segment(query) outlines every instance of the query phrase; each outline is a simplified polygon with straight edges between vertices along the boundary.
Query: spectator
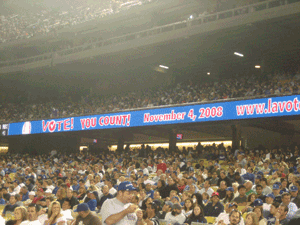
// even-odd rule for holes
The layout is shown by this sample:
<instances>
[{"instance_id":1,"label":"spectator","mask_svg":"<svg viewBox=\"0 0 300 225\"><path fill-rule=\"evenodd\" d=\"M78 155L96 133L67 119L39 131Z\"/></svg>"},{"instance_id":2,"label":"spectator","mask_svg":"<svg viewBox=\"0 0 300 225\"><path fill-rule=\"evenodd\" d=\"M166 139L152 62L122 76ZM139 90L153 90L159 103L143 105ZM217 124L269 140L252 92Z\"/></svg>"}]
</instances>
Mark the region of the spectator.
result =
<instances>
[{"instance_id":1,"label":"spectator","mask_svg":"<svg viewBox=\"0 0 300 225\"><path fill-rule=\"evenodd\" d=\"M167 213L165 217L165 220L168 222L172 223L172 224L176 223L183 224L186 219L186 218L181 211L181 206L178 204L174 204L172 208L172 211Z\"/></svg>"},{"instance_id":2,"label":"spectator","mask_svg":"<svg viewBox=\"0 0 300 225\"><path fill-rule=\"evenodd\" d=\"M282 205L286 206L288 209L288 214L287 212L286 217L289 221L293 216L294 214L298 209L295 203L291 202L291 195L288 193L283 193L282 196Z\"/></svg>"},{"instance_id":3,"label":"spectator","mask_svg":"<svg viewBox=\"0 0 300 225\"><path fill-rule=\"evenodd\" d=\"M256 214L254 213L251 213L247 214L245 221L245 225L259 225L259 220Z\"/></svg>"},{"instance_id":4,"label":"spectator","mask_svg":"<svg viewBox=\"0 0 300 225\"><path fill-rule=\"evenodd\" d=\"M195 205L193 209L191 214L186 218L185 224L189 224L189 225L193 222L200 223L207 223L207 221L204 216L203 210L200 205Z\"/></svg>"},{"instance_id":5,"label":"spectator","mask_svg":"<svg viewBox=\"0 0 300 225\"><path fill-rule=\"evenodd\" d=\"M86 203L82 203L77 206L77 207L78 208L73 211L78 213L78 215L75 221L74 220L74 225L78 225L82 223L82 224L89 225L101 225L101 222L98 216L93 214L94 213L90 212L88 205Z\"/></svg>"},{"instance_id":6,"label":"spectator","mask_svg":"<svg viewBox=\"0 0 300 225\"><path fill-rule=\"evenodd\" d=\"M244 185L240 185L238 188L239 194L239 196L233 199L235 200L232 201L236 202L239 206L246 206L247 203L246 188Z\"/></svg>"},{"instance_id":7,"label":"spectator","mask_svg":"<svg viewBox=\"0 0 300 225\"><path fill-rule=\"evenodd\" d=\"M11 195L9 200L9 204L7 204L4 208L2 213L2 217L6 217L4 216L8 213L13 213L15 209L16 208L20 206L16 204L17 200L14 195Z\"/></svg>"},{"instance_id":8,"label":"spectator","mask_svg":"<svg viewBox=\"0 0 300 225\"><path fill-rule=\"evenodd\" d=\"M224 208L224 206L220 203L219 194L216 192L214 192L211 197L211 202L208 203L204 208L204 215L207 216L218 217L221 212L223 212Z\"/></svg>"},{"instance_id":9,"label":"spectator","mask_svg":"<svg viewBox=\"0 0 300 225\"><path fill-rule=\"evenodd\" d=\"M61 212L61 207L59 202L57 201L52 201L50 205L48 211L48 218L45 222L46 225L56 224L58 225L62 225L66 223L67 222L65 218Z\"/></svg>"}]
</instances>

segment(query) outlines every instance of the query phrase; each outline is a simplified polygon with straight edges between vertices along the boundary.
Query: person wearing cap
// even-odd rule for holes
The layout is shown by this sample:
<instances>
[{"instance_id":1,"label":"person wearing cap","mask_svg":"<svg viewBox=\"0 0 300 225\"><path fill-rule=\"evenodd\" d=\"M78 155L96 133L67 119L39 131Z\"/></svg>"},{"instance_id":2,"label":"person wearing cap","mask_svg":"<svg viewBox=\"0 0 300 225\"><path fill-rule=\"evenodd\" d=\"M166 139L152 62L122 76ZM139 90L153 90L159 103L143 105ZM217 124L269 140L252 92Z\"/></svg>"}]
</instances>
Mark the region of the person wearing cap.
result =
<instances>
[{"instance_id":1,"label":"person wearing cap","mask_svg":"<svg viewBox=\"0 0 300 225\"><path fill-rule=\"evenodd\" d=\"M290 189L291 198L291 202L295 203L296 204L299 209L300 207L300 196L298 194L298 187L296 186L291 186Z\"/></svg>"},{"instance_id":2,"label":"person wearing cap","mask_svg":"<svg viewBox=\"0 0 300 225\"><path fill-rule=\"evenodd\" d=\"M32 204L33 199L34 201L35 196L35 192L31 191L31 193L30 191L28 195L29 197L30 198L23 202L24 207L25 206L28 206L31 202Z\"/></svg>"},{"instance_id":3,"label":"person wearing cap","mask_svg":"<svg viewBox=\"0 0 300 225\"><path fill-rule=\"evenodd\" d=\"M219 193L217 192L213 192L211 198L211 202L208 203L204 208L204 215L207 216L218 217L220 213L224 211L224 207L223 204L220 203Z\"/></svg>"},{"instance_id":4,"label":"person wearing cap","mask_svg":"<svg viewBox=\"0 0 300 225\"><path fill-rule=\"evenodd\" d=\"M240 185L238 188L239 194L239 196L235 198L234 199L233 201L237 203L240 206L246 206L247 204L246 188L244 185Z\"/></svg>"},{"instance_id":5,"label":"person wearing cap","mask_svg":"<svg viewBox=\"0 0 300 225\"><path fill-rule=\"evenodd\" d=\"M275 198L274 201L280 203L282 202L280 191L280 188L278 184L273 184L272 188L273 190L272 195L273 193Z\"/></svg>"},{"instance_id":6,"label":"person wearing cap","mask_svg":"<svg viewBox=\"0 0 300 225\"><path fill-rule=\"evenodd\" d=\"M78 213L78 215L75 220L74 219L71 223L71 225L78 225L82 224L87 225L101 225L101 221L97 215L93 213L89 210L89 206L85 203L81 203L83 204L79 204L77 207L77 208L73 211Z\"/></svg>"},{"instance_id":7,"label":"person wearing cap","mask_svg":"<svg viewBox=\"0 0 300 225\"><path fill-rule=\"evenodd\" d=\"M270 193L272 194L269 194L267 195L265 201L267 202L263 203L263 215L266 219L270 213L270 209L272 204L273 204L275 198L274 194Z\"/></svg>"},{"instance_id":8,"label":"person wearing cap","mask_svg":"<svg viewBox=\"0 0 300 225\"><path fill-rule=\"evenodd\" d=\"M294 215L294 214L298 209L298 208L295 203L291 202L291 195L288 193L283 193L282 196L282 205L284 205L288 207L288 212L286 216L289 221Z\"/></svg>"},{"instance_id":9,"label":"person wearing cap","mask_svg":"<svg viewBox=\"0 0 300 225\"><path fill-rule=\"evenodd\" d=\"M172 211L173 205L174 204L170 201L166 201L163 206L161 212L160 210L157 214L158 219L164 220L167 213Z\"/></svg>"},{"instance_id":10,"label":"person wearing cap","mask_svg":"<svg viewBox=\"0 0 300 225\"><path fill-rule=\"evenodd\" d=\"M120 225L124 224L125 225L135 224L138 220L137 216L135 212L138 208L138 206L130 203L133 196L132 191L135 190L135 189L131 183L127 181L126 181L119 183L117 195L116 197L112 199L108 199L103 203L100 214L102 215L102 223L105 224L109 225L117 223Z\"/></svg>"},{"instance_id":11,"label":"person wearing cap","mask_svg":"<svg viewBox=\"0 0 300 225\"><path fill-rule=\"evenodd\" d=\"M167 213L165 219L167 222L167 223L169 222L173 224L176 223L183 224L186 219L186 218L182 212L181 213L181 208L182 208L180 204L174 204L172 208L172 211Z\"/></svg>"}]
</instances>

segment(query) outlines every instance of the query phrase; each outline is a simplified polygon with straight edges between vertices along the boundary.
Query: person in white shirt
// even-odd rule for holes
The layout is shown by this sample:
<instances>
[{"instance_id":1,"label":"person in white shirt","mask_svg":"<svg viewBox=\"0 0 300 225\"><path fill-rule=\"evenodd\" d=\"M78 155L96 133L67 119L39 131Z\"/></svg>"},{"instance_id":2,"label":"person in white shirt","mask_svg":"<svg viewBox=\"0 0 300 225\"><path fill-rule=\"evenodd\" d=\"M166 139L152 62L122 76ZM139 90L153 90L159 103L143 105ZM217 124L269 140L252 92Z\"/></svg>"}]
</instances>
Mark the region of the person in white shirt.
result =
<instances>
[{"instance_id":1,"label":"person in white shirt","mask_svg":"<svg viewBox=\"0 0 300 225\"><path fill-rule=\"evenodd\" d=\"M216 219L215 224L217 224L222 221L227 225L231 224L230 223L229 215L231 211L236 210L237 210L238 205L235 203L227 203L224 208L225 210L225 212L219 214L219 215ZM244 225L244 220L242 217L240 221L238 224L239 225Z\"/></svg>"},{"instance_id":2,"label":"person in white shirt","mask_svg":"<svg viewBox=\"0 0 300 225\"><path fill-rule=\"evenodd\" d=\"M136 190L130 182L126 181L121 183L120 183L116 197L111 199L107 199L103 204L101 208L100 214L102 217L102 223L103 225L107 224L130 225L134 225L137 223L138 219L136 213L135 213L138 208L138 206L130 203L133 196L133 190Z\"/></svg>"},{"instance_id":3,"label":"person in white shirt","mask_svg":"<svg viewBox=\"0 0 300 225\"><path fill-rule=\"evenodd\" d=\"M170 222L173 224L176 223L183 224L186 219L186 218L182 212L181 211L181 206L178 204L174 204L172 208L172 211L167 213L165 217L165 221L166 219L167 223Z\"/></svg>"},{"instance_id":4,"label":"person in white shirt","mask_svg":"<svg viewBox=\"0 0 300 225\"><path fill-rule=\"evenodd\" d=\"M38 219L38 212L40 209L40 207L39 206L34 204L30 204L28 207L28 211L27 209L28 215L28 220L22 222L20 225L42 225Z\"/></svg>"},{"instance_id":5,"label":"person in white shirt","mask_svg":"<svg viewBox=\"0 0 300 225\"><path fill-rule=\"evenodd\" d=\"M198 192L202 195L203 193L207 193L209 196L210 198L211 196L214 191L210 186L210 181L208 180L207 179L204 183L204 187Z\"/></svg>"},{"instance_id":6,"label":"person in white shirt","mask_svg":"<svg viewBox=\"0 0 300 225\"><path fill-rule=\"evenodd\" d=\"M106 183L106 184L109 188L109 193L114 196L117 194L117 190L112 186L114 185L113 182L111 180L107 180Z\"/></svg>"}]
</instances>

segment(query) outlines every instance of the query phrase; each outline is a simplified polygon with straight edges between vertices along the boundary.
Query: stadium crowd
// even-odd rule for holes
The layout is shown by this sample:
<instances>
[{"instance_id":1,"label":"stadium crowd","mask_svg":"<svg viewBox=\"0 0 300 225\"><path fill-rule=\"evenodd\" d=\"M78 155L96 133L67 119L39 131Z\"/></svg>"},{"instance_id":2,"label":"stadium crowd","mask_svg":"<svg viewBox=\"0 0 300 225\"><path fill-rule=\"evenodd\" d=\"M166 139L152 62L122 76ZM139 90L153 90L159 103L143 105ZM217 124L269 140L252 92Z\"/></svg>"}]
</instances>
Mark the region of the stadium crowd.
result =
<instances>
[{"instance_id":1,"label":"stadium crowd","mask_svg":"<svg viewBox=\"0 0 300 225\"><path fill-rule=\"evenodd\" d=\"M142 1L138 0L128 1L123 0L119 1L103 0L91 5L82 3L81 6L75 7L70 7L69 11L59 11L48 9L43 10L37 13L35 12L24 12L24 14L15 14L7 16L1 16L0 31L0 42L7 42L12 41L18 39L24 39L39 35L55 35L58 30L75 25L83 23L103 17L124 10L128 9L131 7L142 4Z\"/></svg>"},{"instance_id":2,"label":"stadium crowd","mask_svg":"<svg viewBox=\"0 0 300 225\"><path fill-rule=\"evenodd\" d=\"M45 8L39 12L31 11L26 11L9 15L0 15L0 43L8 42L20 39L27 39L38 35L56 36L58 30L101 18L144 4L162 0L103 0L93 4L82 1L82 3L77 6L71 4L68 9L63 10L59 10L49 8ZM215 0L209 4L208 9L204 11L202 9L198 12L195 8L196 16L203 16L245 5L261 2L266 0L250 0L239 2L232 0Z\"/></svg>"},{"instance_id":3,"label":"stadium crowd","mask_svg":"<svg viewBox=\"0 0 300 225\"><path fill-rule=\"evenodd\" d=\"M109 152L105 151L93 154L86 152L67 154L53 150L49 155L6 155L1 157L0 166L0 208L2 212L0 223L24 225L54 224L58 225L73 224L79 225L118 224L128 225L133 224L180 224L205 223L241 225L260 225L299 224L300 212L300 192L300 158L298 146L280 147L275 147L271 150L266 149L252 150L241 148L236 150L220 145L203 146L199 144L193 148L172 151L168 149L159 148L154 151L148 146L137 149L126 147L124 151Z\"/></svg>"},{"instance_id":4,"label":"stadium crowd","mask_svg":"<svg viewBox=\"0 0 300 225\"><path fill-rule=\"evenodd\" d=\"M72 96L60 96L59 101L45 101L45 103L31 103L23 99L23 100L16 103L12 103L11 99L3 100L0 106L0 121L5 122L35 120L40 119L64 117L79 115L106 113L139 108L143 108L176 104L201 102L219 100L223 100L243 97L250 98L256 96L288 95L300 93L300 71L292 74L288 73L281 73L271 74L266 76L256 75L233 76L230 78L220 78L216 81L212 82L199 82L188 81L191 83L179 83L173 86L149 89L143 89L139 92L131 92L108 96L91 95L83 96L79 101L72 100Z\"/></svg>"}]
</instances>

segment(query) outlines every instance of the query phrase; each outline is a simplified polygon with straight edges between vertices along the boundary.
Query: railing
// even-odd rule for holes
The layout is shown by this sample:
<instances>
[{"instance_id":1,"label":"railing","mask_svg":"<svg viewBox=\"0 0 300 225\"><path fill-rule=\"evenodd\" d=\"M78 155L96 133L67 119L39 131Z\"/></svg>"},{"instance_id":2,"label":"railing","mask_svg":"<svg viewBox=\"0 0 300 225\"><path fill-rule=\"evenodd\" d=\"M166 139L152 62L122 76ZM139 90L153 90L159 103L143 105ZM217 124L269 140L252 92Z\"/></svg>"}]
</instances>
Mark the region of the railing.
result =
<instances>
[{"instance_id":1,"label":"railing","mask_svg":"<svg viewBox=\"0 0 300 225\"><path fill-rule=\"evenodd\" d=\"M64 56L92 49L115 44L122 43L133 40L153 36L164 33L185 28L212 22L229 18L235 17L243 14L247 14L264 10L300 2L300 0L269 0L264 2L263 2L232 9L205 16L200 16L197 18L191 20L187 20L163 26L157 27L139 32L134 33L105 40L101 40L101 37L91 40L83 45L68 49L64 50L28 58L12 61L1 62L0 67L6 67L22 65L50 59L53 61L54 58L58 56ZM53 62L49 62L49 66L51 66Z\"/></svg>"}]
</instances>

